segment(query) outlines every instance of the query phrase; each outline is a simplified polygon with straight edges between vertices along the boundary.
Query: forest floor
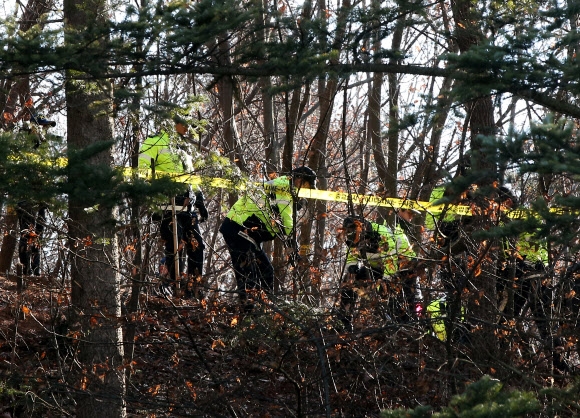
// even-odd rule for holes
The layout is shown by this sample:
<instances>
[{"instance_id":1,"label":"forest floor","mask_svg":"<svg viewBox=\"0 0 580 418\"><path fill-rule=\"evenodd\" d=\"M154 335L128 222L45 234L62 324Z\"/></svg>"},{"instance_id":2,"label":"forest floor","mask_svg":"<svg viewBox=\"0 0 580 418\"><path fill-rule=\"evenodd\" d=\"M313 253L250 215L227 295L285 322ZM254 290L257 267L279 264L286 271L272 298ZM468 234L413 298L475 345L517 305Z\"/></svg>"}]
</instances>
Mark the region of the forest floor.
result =
<instances>
[{"instance_id":1,"label":"forest floor","mask_svg":"<svg viewBox=\"0 0 580 418\"><path fill-rule=\"evenodd\" d=\"M502 359L483 370L471 362L472 348L456 346L451 358L445 344L427 332L422 324L394 324L379 320L362 312L353 330L346 332L330 314L313 310L299 304L283 304L257 309L250 315L241 315L236 306L203 300L160 297L145 291L141 296L139 311L133 314L124 313L121 320L125 335L130 325L135 327L134 346L126 343L127 409L129 417L177 417L188 416L211 417L379 417L381 409L430 405L436 408L446 404L451 396L484 374L491 374L511 386L520 388L533 387L537 382L564 385L573 377L565 374L550 375L541 358L513 358L518 347L506 349ZM69 306L69 290L43 277L27 278L25 290L18 292L15 277L0 276L0 417L55 417L74 416L74 400L79 391L72 372L76 366L76 344L66 325L66 313ZM496 366L516 362L518 368ZM522 375L529 379L529 385L522 385ZM107 393L96 394L106 399Z\"/></svg>"}]
</instances>

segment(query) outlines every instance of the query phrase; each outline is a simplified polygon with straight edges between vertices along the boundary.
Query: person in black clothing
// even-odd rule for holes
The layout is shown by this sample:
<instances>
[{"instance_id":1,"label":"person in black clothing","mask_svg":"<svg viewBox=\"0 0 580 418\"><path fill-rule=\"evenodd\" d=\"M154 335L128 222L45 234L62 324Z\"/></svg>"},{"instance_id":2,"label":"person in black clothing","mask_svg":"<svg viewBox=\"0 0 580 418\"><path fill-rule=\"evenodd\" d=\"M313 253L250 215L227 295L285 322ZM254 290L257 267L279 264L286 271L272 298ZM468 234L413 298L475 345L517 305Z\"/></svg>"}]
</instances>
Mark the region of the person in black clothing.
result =
<instances>
[{"instance_id":1,"label":"person in black clothing","mask_svg":"<svg viewBox=\"0 0 580 418\"><path fill-rule=\"evenodd\" d=\"M159 207L161 213L154 214L153 221L160 221L160 232L161 238L164 242L166 263L172 283L176 285L177 281L181 282L187 259L187 276L185 283L200 283L203 272L204 243L200 233L199 224L205 221L208 216L203 194L199 189L194 193L190 185L184 185L184 192ZM192 158L185 143L189 140L188 135L188 125L175 120L175 128L178 138L166 131L162 130L151 136L147 137L140 148L139 167L143 169L148 169L155 173L172 175L184 173L192 173L194 170ZM190 286L186 286L185 296L196 296L187 291ZM178 259L176 264L176 255Z\"/></svg>"},{"instance_id":2,"label":"person in black clothing","mask_svg":"<svg viewBox=\"0 0 580 418\"><path fill-rule=\"evenodd\" d=\"M20 238L18 248L19 260L23 266L23 274L40 276L40 241L45 227L47 206L43 204L33 204L28 201L22 201L17 204L16 210L19 222Z\"/></svg>"},{"instance_id":3,"label":"person in black clothing","mask_svg":"<svg viewBox=\"0 0 580 418\"><path fill-rule=\"evenodd\" d=\"M200 287L202 281L205 244L200 232L200 224L206 221L208 217L208 212L205 206L204 196L200 189L194 195L194 203L190 205L191 223L185 231L186 237L185 243L187 258L187 268L188 278L185 292L186 296L191 296L199 298L203 296Z\"/></svg>"},{"instance_id":4,"label":"person in black clothing","mask_svg":"<svg viewBox=\"0 0 580 418\"><path fill-rule=\"evenodd\" d=\"M289 242L292 247L296 245L288 239L294 227L294 205L298 211L302 206L296 192L302 188L316 188L316 173L307 166L294 168L288 175L281 176L266 182L264 189L242 195L229 210L219 229L228 248L234 271L239 299L244 311L248 313L255 309L251 294L262 290L270 294L274 284L274 269L268 256L262 247L262 242L273 241L277 236Z\"/></svg>"},{"instance_id":5,"label":"person in black clothing","mask_svg":"<svg viewBox=\"0 0 580 418\"><path fill-rule=\"evenodd\" d=\"M203 263L205 246L198 226L208 218L208 212L205 206L203 193L199 190L194 194L189 186L186 192L175 197L175 219L173 215L173 207L171 202L160 206L161 216L157 215L157 220L161 220L160 229L161 238L164 242L165 263L169 271L169 276L173 284L180 280L185 267L185 260L187 256L187 270L188 276L198 282L203 274ZM175 258L177 254L180 273L176 274L176 265ZM174 218L176 223L177 241L176 246L174 231ZM191 290L186 287L186 296L194 296Z\"/></svg>"}]
</instances>

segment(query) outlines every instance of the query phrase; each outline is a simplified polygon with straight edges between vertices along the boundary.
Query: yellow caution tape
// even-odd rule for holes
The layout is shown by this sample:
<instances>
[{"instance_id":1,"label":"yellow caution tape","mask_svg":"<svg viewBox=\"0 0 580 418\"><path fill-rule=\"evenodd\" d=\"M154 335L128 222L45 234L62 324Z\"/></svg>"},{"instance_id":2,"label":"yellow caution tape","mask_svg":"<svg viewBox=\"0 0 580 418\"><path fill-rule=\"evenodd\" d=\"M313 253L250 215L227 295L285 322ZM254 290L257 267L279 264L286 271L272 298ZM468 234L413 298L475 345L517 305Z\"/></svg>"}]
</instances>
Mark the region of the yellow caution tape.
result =
<instances>
[{"instance_id":1,"label":"yellow caution tape","mask_svg":"<svg viewBox=\"0 0 580 418\"><path fill-rule=\"evenodd\" d=\"M31 162L40 164L49 165L54 165L61 168L67 166L68 162L67 158L63 157L59 157L52 161L47 161L37 154L29 153L24 153L24 158L14 155L9 155L8 158L10 160L16 162L27 160Z\"/></svg>"},{"instance_id":2,"label":"yellow caution tape","mask_svg":"<svg viewBox=\"0 0 580 418\"><path fill-rule=\"evenodd\" d=\"M431 202L418 201L396 198L387 198L374 195L350 194L346 192L338 192L327 190L309 189L303 188L298 191L298 196L303 198L347 203L351 201L355 204L365 206L373 206L388 207L394 209L409 209L427 212L433 215L438 215L444 212L462 216L469 216L473 215L470 205L436 205ZM178 182L189 184L193 186L205 185L211 187L242 190L248 188L243 184L221 178L208 178L195 175L159 172L158 175L167 176ZM123 167L124 174L129 177L150 178L152 174L151 170ZM532 211L522 210L515 210L508 213L511 218L522 218L533 216ZM60 167L65 167L68 161L64 156L55 159L53 164ZM41 158L33 154L26 154L32 161L41 162ZM567 212L559 208L552 208L551 212L562 214ZM12 161L18 161L19 157L11 156ZM255 182L254 184L257 188L263 184Z\"/></svg>"},{"instance_id":3,"label":"yellow caution tape","mask_svg":"<svg viewBox=\"0 0 580 418\"><path fill-rule=\"evenodd\" d=\"M413 200L394 198L386 198L372 195L350 194L350 198L348 192L338 192L327 190L310 189L302 188L298 190L298 197L310 199L340 202L347 202L351 201L357 205L370 206L378 206L387 207L395 209L411 209L423 211L427 211L434 215L441 214L445 209L449 213L468 216L472 215L471 207L463 205L435 205L431 202L411 201ZM233 181L220 178L206 178L199 176L187 174L176 174L164 173L161 175L167 175L177 182L189 184L193 186L206 185L212 187L242 190L247 188L242 184L236 185ZM136 175L142 178L148 178L152 175L150 170L134 170L127 167L126 172L127 175ZM257 188L263 184L255 182L254 184Z\"/></svg>"},{"instance_id":4,"label":"yellow caution tape","mask_svg":"<svg viewBox=\"0 0 580 418\"><path fill-rule=\"evenodd\" d=\"M310 199L340 202L348 203L350 200L355 204L365 206L377 206L386 207L394 209L409 209L423 211L435 216L444 213L442 212L462 216L473 216L472 207L465 205L441 204L437 205L432 202L418 201L396 198L388 198L372 195L350 194L346 192L338 192L327 190L309 189L303 188L298 191L298 197ZM230 180L219 178L210 178L187 174L158 173L162 175L167 175L176 181L194 186L205 185L212 187L242 190L248 188L243 184L237 184ZM533 211L522 209L518 209L507 212L508 217L518 219L524 219L532 216L536 216ZM135 170L130 168L126 168L126 175L137 175L142 178L147 178L151 177L151 170ZM550 212L558 214L569 213L560 208L551 208ZM263 183L254 182L254 187L261 187Z\"/></svg>"},{"instance_id":5,"label":"yellow caution tape","mask_svg":"<svg viewBox=\"0 0 580 418\"><path fill-rule=\"evenodd\" d=\"M376 206L387 207L395 209L410 209L414 210L427 211L432 214L441 214L445 209L447 205L435 205L429 202L415 201L397 198L388 198L371 195L351 194L344 192L338 192L325 190L307 189L301 189L297 192L299 197L321 200L343 202L347 202L352 201L354 204L366 206ZM471 207L462 205L448 205L449 212L460 215L472 215Z\"/></svg>"}]
</instances>

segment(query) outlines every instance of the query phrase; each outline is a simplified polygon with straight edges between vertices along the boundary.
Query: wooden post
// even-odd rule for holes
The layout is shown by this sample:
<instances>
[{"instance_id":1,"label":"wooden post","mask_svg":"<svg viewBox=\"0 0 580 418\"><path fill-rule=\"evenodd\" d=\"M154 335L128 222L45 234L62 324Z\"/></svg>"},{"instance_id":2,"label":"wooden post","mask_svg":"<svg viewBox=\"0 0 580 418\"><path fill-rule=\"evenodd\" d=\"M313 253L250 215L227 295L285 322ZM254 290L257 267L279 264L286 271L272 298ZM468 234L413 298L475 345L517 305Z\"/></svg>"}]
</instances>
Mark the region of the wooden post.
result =
<instances>
[{"instance_id":1,"label":"wooden post","mask_svg":"<svg viewBox=\"0 0 580 418\"><path fill-rule=\"evenodd\" d=\"M178 229L177 222L175 200L175 196L172 199L172 222L173 228L174 250L174 257L175 279L176 281L175 286L176 292L176 296L180 297L180 277L181 279L179 264L179 252Z\"/></svg>"}]
</instances>

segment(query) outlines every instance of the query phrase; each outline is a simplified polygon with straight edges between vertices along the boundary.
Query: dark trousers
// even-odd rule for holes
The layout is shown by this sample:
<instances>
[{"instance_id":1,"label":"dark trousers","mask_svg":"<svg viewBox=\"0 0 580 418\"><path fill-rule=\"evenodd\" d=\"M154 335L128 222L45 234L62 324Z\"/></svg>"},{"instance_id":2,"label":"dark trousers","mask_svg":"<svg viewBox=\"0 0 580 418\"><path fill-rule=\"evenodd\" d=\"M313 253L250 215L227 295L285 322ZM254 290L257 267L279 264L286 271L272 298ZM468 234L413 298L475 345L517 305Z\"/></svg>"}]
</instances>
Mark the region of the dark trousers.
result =
<instances>
[{"instance_id":1,"label":"dark trousers","mask_svg":"<svg viewBox=\"0 0 580 418\"><path fill-rule=\"evenodd\" d=\"M220 231L228 248L230 254L237 284L237 288L241 302L245 303L247 299L247 290L263 290L267 292L271 292L273 288L274 278L274 270L271 261L261 247L261 242L253 243L238 234L245 229L236 223L226 218L220 227Z\"/></svg>"},{"instance_id":2,"label":"dark trousers","mask_svg":"<svg viewBox=\"0 0 580 418\"><path fill-rule=\"evenodd\" d=\"M19 244L19 261L24 266L23 275L40 275L40 246L38 241L38 237L32 236L28 234L23 234L20 239Z\"/></svg>"},{"instance_id":3,"label":"dark trousers","mask_svg":"<svg viewBox=\"0 0 580 418\"><path fill-rule=\"evenodd\" d=\"M183 248L179 255L180 261L179 273L183 273L185 268L185 260L186 254L188 259L187 266L189 275L201 275L203 272L203 261L205 245L201 236L196 214L187 212L181 212L176 215L178 247L180 244ZM165 255L171 279L175 281L174 255L176 251L174 242L173 223L173 217L171 211L167 211L162 214L160 229L161 238L165 243Z\"/></svg>"},{"instance_id":4,"label":"dark trousers","mask_svg":"<svg viewBox=\"0 0 580 418\"><path fill-rule=\"evenodd\" d=\"M21 234L18 247L19 257L19 261L24 267L23 275L40 275L40 239L43 233L46 221L46 216L47 208L43 205L34 205L26 201L18 202L17 213Z\"/></svg>"},{"instance_id":5,"label":"dark trousers","mask_svg":"<svg viewBox=\"0 0 580 418\"><path fill-rule=\"evenodd\" d=\"M375 282L383 277L383 273L382 269L367 268L366 266L362 266L354 275L354 283L342 286L340 290L340 308L337 316L346 327L351 328L354 310L358 299L358 295L354 288L367 287L374 285ZM352 273L346 273L350 275Z\"/></svg>"},{"instance_id":6,"label":"dark trousers","mask_svg":"<svg viewBox=\"0 0 580 418\"><path fill-rule=\"evenodd\" d=\"M417 279L414 271L401 271L393 276L392 281L386 283L386 289L389 300L389 314L393 320L403 323L411 321L417 318L416 304L421 300L416 300L415 296L417 288Z\"/></svg>"},{"instance_id":7,"label":"dark trousers","mask_svg":"<svg viewBox=\"0 0 580 418\"><path fill-rule=\"evenodd\" d=\"M173 232L173 221L170 211L169 213L165 213L160 225L161 237L165 241L164 250L166 263L171 281L174 282L179 278L184 270L185 262L185 253L183 249L176 252L176 247L175 238ZM177 224L177 246L179 246L183 240L183 226L178 217ZM176 275L175 260L176 254L178 258L178 272Z\"/></svg>"},{"instance_id":8,"label":"dark trousers","mask_svg":"<svg viewBox=\"0 0 580 418\"><path fill-rule=\"evenodd\" d=\"M205 247L200 232L199 226L194 216L194 223L186 235L187 235L186 253L187 253L187 271L189 275L197 276L201 276L203 272L204 251Z\"/></svg>"},{"instance_id":9,"label":"dark trousers","mask_svg":"<svg viewBox=\"0 0 580 418\"><path fill-rule=\"evenodd\" d=\"M382 271L362 266L355 274L353 286L346 286L341 289L341 294L340 305L342 310L346 312L351 311L354 307L357 301L358 297L357 293L353 289L353 287L364 287L367 281L366 285L370 285L383 277L383 273Z\"/></svg>"},{"instance_id":10,"label":"dark trousers","mask_svg":"<svg viewBox=\"0 0 580 418\"><path fill-rule=\"evenodd\" d=\"M203 272L204 251L205 247L200 233L199 226L197 223L197 217L194 216L194 223L186 235L187 240L186 244L187 264L187 281L183 285L185 297L192 297L202 299L205 293L203 287L204 283L202 278Z\"/></svg>"}]
</instances>

